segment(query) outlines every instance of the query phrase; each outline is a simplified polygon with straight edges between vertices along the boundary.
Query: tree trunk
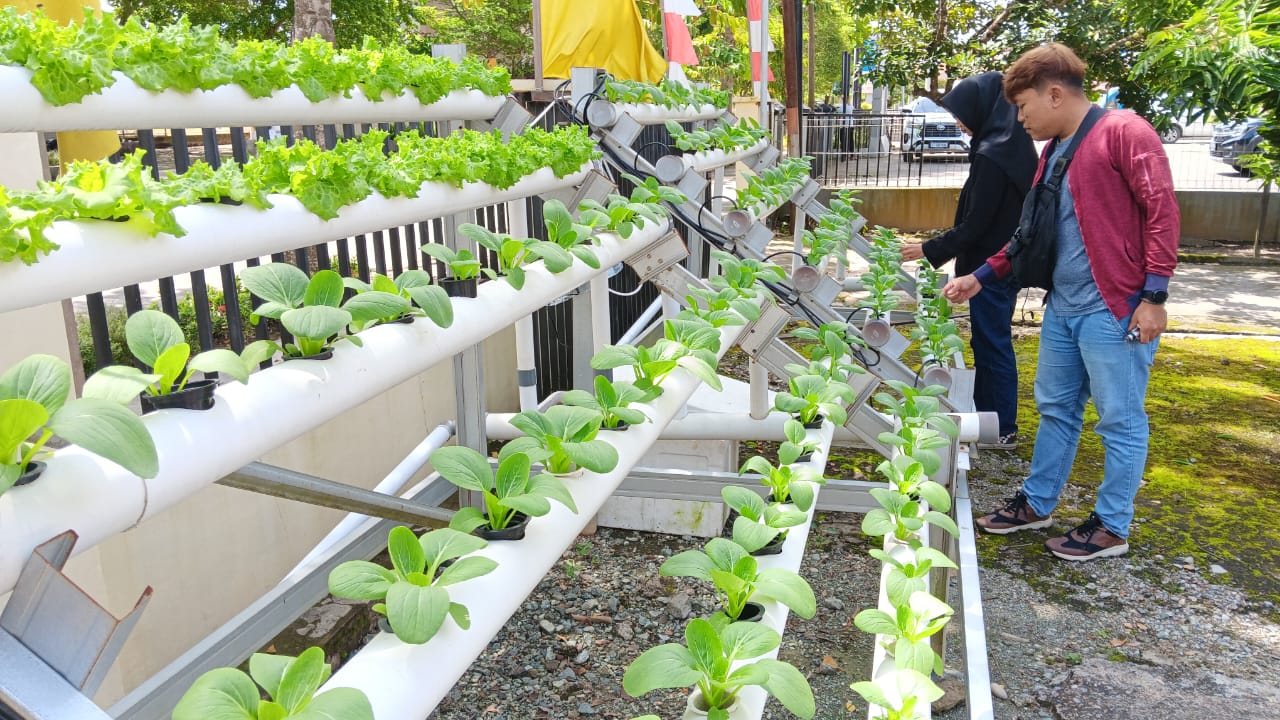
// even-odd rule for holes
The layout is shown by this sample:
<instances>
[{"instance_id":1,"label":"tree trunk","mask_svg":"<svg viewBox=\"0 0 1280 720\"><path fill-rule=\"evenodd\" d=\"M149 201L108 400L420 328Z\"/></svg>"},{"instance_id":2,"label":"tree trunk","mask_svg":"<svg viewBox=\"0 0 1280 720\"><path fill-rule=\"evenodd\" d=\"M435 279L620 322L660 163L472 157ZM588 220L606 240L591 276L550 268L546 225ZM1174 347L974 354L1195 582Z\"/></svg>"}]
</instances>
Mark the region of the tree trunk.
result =
<instances>
[{"instance_id":1,"label":"tree trunk","mask_svg":"<svg viewBox=\"0 0 1280 720\"><path fill-rule=\"evenodd\" d=\"M292 40L296 41L317 35L331 42L335 42L335 35L332 22L332 0L295 0Z\"/></svg>"}]
</instances>

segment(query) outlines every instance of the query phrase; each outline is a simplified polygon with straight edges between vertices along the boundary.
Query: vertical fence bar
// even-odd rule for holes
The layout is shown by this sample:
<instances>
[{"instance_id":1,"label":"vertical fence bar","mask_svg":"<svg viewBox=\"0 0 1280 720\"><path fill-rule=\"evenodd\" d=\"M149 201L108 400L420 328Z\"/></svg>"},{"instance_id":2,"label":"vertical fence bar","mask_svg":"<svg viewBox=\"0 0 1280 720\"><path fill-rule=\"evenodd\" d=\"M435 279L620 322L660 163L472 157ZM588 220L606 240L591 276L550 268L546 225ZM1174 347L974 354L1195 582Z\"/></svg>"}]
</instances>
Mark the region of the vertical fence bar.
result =
<instances>
[{"instance_id":1,"label":"vertical fence bar","mask_svg":"<svg viewBox=\"0 0 1280 720\"><path fill-rule=\"evenodd\" d=\"M113 354L110 341L107 311L102 293L93 293L86 296L87 311L93 343L95 363L98 369L113 363Z\"/></svg>"},{"instance_id":2,"label":"vertical fence bar","mask_svg":"<svg viewBox=\"0 0 1280 720\"><path fill-rule=\"evenodd\" d=\"M221 164L221 160L216 132L215 128L202 128L202 144L205 161L214 169L218 168Z\"/></svg>"},{"instance_id":3,"label":"vertical fence bar","mask_svg":"<svg viewBox=\"0 0 1280 720\"><path fill-rule=\"evenodd\" d=\"M192 299L194 306L199 338L199 346L202 351L210 349L214 347L210 311L210 306L204 270L198 270L190 274L192 285Z\"/></svg>"},{"instance_id":4,"label":"vertical fence bar","mask_svg":"<svg viewBox=\"0 0 1280 720\"><path fill-rule=\"evenodd\" d=\"M138 129L137 134L140 147L144 150L144 155L143 164L148 167L153 178L158 180L160 177L156 149L156 143L153 129Z\"/></svg>"},{"instance_id":5,"label":"vertical fence bar","mask_svg":"<svg viewBox=\"0 0 1280 720\"><path fill-rule=\"evenodd\" d=\"M375 264L376 272L383 275L387 275L387 265L385 248L384 243L384 232L380 230L372 233L372 238L375 260Z\"/></svg>"},{"instance_id":6,"label":"vertical fence bar","mask_svg":"<svg viewBox=\"0 0 1280 720\"><path fill-rule=\"evenodd\" d=\"M391 263L393 273L397 276L403 272L403 259L401 251L400 227L393 227L388 229L388 236L390 249Z\"/></svg>"},{"instance_id":7,"label":"vertical fence bar","mask_svg":"<svg viewBox=\"0 0 1280 720\"><path fill-rule=\"evenodd\" d=\"M233 265L229 264L222 264L219 269L224 300L228 339L232 350L238 353L242 351L244 346L244 319L241 314L239 300L239 289Z\"/></svg>"}]
</instances>

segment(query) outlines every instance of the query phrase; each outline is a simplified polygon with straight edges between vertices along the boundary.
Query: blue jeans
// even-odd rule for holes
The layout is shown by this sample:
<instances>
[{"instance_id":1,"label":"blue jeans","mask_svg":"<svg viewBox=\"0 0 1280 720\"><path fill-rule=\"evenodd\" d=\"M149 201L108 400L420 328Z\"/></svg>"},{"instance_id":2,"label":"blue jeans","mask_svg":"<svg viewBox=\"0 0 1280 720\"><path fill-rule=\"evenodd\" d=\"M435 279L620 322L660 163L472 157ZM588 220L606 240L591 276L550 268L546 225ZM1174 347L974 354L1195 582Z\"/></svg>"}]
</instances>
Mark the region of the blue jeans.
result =
<instances>
[{"instance_id":1,"label":"blue jeans","mask_svg":"<svg viewBox=\"0 0 1280 720\"><path fill-rule=\"evenodd\" d=\"M999 432L1001 436L1017 432L1017 411L1018 371L1011 339L1011 322L1016 303L1019 287L1010 277L984 285L977 295L970 299L969 306L972 333L970 343L973 352L975 373L974 404L978 411L996 412L999 419Z\"/></svg>"},{"instance_id":2,"label":"blue jeans","mask_svg":"<svg viewBox=\"0 0 1280 720\"><path fill-rule=\"evenodd\" d=\"M1149 435L1148 419L1144 409L1145 395L1158 340L1145 344L1125 340L1129 319L1117 320L1108 309L1082 316L1060 317L1049 306L1043 319L1034 396L1041 416L1029 475L1022 486L1033 510L1043 517L1054 510L1075 461L1086 401L1092 396L1100 419L1094 429L1101 438L1105 452L1104 474L1094 510L1108 531L1127 538L1134 511L1133 503L1145 469Z\"/></svg>"}]
</instances>

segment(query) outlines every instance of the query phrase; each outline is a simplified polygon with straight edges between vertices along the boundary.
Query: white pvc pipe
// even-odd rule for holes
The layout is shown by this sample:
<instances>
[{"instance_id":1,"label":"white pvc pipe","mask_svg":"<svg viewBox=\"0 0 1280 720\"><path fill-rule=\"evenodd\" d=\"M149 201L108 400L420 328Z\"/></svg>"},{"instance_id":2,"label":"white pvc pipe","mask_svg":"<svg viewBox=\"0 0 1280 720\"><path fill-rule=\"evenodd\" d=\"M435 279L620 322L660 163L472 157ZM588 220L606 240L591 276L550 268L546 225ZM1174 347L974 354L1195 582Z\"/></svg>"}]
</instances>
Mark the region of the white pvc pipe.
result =
<instances>
[{"instance_id":1,"label":"white pvc pipe","mask_svg":"<svg viewBox=\"0 0 1280 720\"><path fill-rule=\"evenodd\" d=\"M5 110L0 121L0 132L33 131L104 130L144 127L186 127L194 121L205 127L243 127L300 124L307 125L379 122L420 122L446 120L491 120L507 99L503 96L487 96L477 90L457 90L426 106L408 91L398 95L385 94L380 102L370 101L358 87L351 89L351 98L330 98L314 104L295 86L277 91L270 96L254 99L239 85L227 85L208 91L198 90L187 94L173 89L156 93L141 88L117 70L115 83L98 94L86 96L80 102L59 106L49 105L30 81L31 71L21 67L0 65L0 96L5 99Z\"/></svg>"},{"instance_id":2,"label":"white pvc pipe","mask_svg":"<svg viewBox=\"0 0 1280 720\"><path fill-rule=\"evenodd\" d=\"M673 120L677 122L689 122L714 119L724 113L724 109L708 104L697 106L688 105L677 108L670 108L649 104L615 103L614 108L620 114L625 113L639 124L644 125L651 125L662 124L669 120Z\"/></svg>"},{"instance_id":3,"label":"white pvc pipe","mask_svg":"<svg viewBox=\"0 0 1280 720\"><path fill-rule=\"evenodd\" d=\"M483 183L469 183L460 188L438 183L424 183L418 198L386 198L376 194L342 209L336 218L327 221L306 210L294 196L270 195L274 208L265 211L246 206L204 204L174 209L174 215L187 234L179 239L163 233L151 239L138 231L133 222L76 221L54 223L47 237L62 247L30 266L12 262L0 264L0 312L39 305L106 289L138 283L314 244L318 238L343 238L375 230L404 225L513 199L578 186L587 175L587 165L575 174L558 179L549 168L540 169L503 191Z\"/></svg>"},{"instance_id":4,"label":"white pvc pipe","mask_svg":"<svg viewBox=\"0 0 1280 720\"><path fill-rule=\"evenodd\" d=\"M609 287L607 274L599 274L591 279L589 289L591 304L591 319L593 350L593 355L612 341L611 328Z\"/></svg>"},{"instance_id":5,"label":"white pvc pipe","mask_svg":"<svg viewBox=\"0 0 1280 720\"><path fill-rule=\"evenodd\" d=\"M389 495L398 495L409 481L427 464L430 455L445 444L456 433L456 422L449 421L436 427L395 467L374 487L373 491ZM361 527L370 516L358 513L349 513L311 550L285 578L285 583L304 575L312 563Z\"/></svg>"},{"instance_id":6,"label":"white pvc pipe","mask_svg":"<svg viewBox=\"0 0 1280 720\"><path fill-rule=\"evenodd\" d=\"M770 144L768 138L763 138L749 147L729 152L717 149L697 152L692 155L686 155L681 158L689 170L699 173L705 173L713 170L718 167L730 166L737 162L746 160L765 150Z\"/></svg>"},{"instance_id":7,"label":"white pvc pipe","mask_svg":"<svg viewBox=\"0 0 1280 720\"><path fill-rule=\"evenodd\" d=\"M514 325L515 336L516 363L518 378L519 407L522 411L532 409L538 404L536 377L536 344L533 319L531 315L517 320ZM522 378L526 373L532 375L534 381L528 383Z\"/></svg>"},{"instance_id":8,"label":"white pvc pipe","mask_svg":"<svg viewBox=\"0 0 1280 720\"><path fill-rule=\"evenodd\" d=\"M613 472L602 474L586 472L580 477L564 479L578 508L577 515L556 502L548 515L532 519L524 539L518 542L492 542L476 554L496 560L499 568L487 575L449 586L450 599L469 608L472 624L465 632L449 619L432 639L423 645L407 645L388 633L380 633L344 665L322 688L351 687L366 692L378 720L419 720L429 715L541 580L657 438L663 428L701 384L688 370L676 369L663 382L664 394L645 407L653 422L631 427L625 432L603 432L599 435L618 449L619 461ZM741 332L742 325L721 328L722 348L730 347Z\"/></svg>"},{"instance_id":9,"label":"white pvc pipe","mask_svg":"<svg viewBox=\"0 0 1280 720\"><path fill-rule=\"evenodd\" d=\"M483 283L476 299L454 299L456 319L450 328L442 329L422 318L411 324L381 325L362 332L363 348L340 342L330 361L290 361L253 375L248 384L231 383L218 388L216 405L206 412L161 411L142 418L159 451L160 474L145 481L106 460L74 447L59 450L37 483L12 489L0 497L0 595L12 588L22 566L36 545L70 528L78 533L77 553L147 519L272 450L438 364L587 281L662 236L668 229L668 222L645 225L626 240L604 234L596 250L603 267L598 271L578 262L559 275L551 275L540 262L528 267L525 287L520 292L501 282Z\"/></svg>"},{"instance_id":10,"label":"white pvc pipe","mask_svg":"<svg viewBox=\"0 0 1280 720\"><path fill-rule=\"evenodd\" d=\"M650 325L662 309L663 305L661 297L653 301L632 326L619 340L617 344L632 344L647 331Z\"/></svg>"},{"instance_id":11,"label":"white pvc pipe","mask_svg":"<svg viewBox=\"0 0 1280 720\"><path fill-rule=\"evenodd\" d=\"M768 380L769 374L767 368L752 359L749 363L749 379L750 397L749 401L750 417L757 420L761 420L768 416L772 408L769 395Z\"/></svg>"}]
</instances>

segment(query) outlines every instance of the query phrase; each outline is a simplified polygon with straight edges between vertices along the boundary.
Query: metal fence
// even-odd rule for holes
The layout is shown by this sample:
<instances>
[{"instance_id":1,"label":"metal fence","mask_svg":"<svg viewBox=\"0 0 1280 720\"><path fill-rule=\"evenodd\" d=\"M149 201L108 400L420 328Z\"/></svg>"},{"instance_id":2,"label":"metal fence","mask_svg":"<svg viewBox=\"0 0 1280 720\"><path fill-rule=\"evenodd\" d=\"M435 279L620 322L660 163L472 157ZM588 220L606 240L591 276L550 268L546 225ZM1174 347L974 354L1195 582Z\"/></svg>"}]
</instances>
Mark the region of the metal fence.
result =
<instances>
[{"instance_id":1,"label":"metal fence","mask_svg":"<svg viewBox=\"0 0 1280 720\"><path fill-rule=\"evenodd\" d=\"M802 117L803 128L802 139L804 154L813 157L813 176L828 186L877 186L890 187L962 185L968 171L968 139L961 134L956 124L914 114L881 114L805 113Z\"/></svg>"}]
</instances>

